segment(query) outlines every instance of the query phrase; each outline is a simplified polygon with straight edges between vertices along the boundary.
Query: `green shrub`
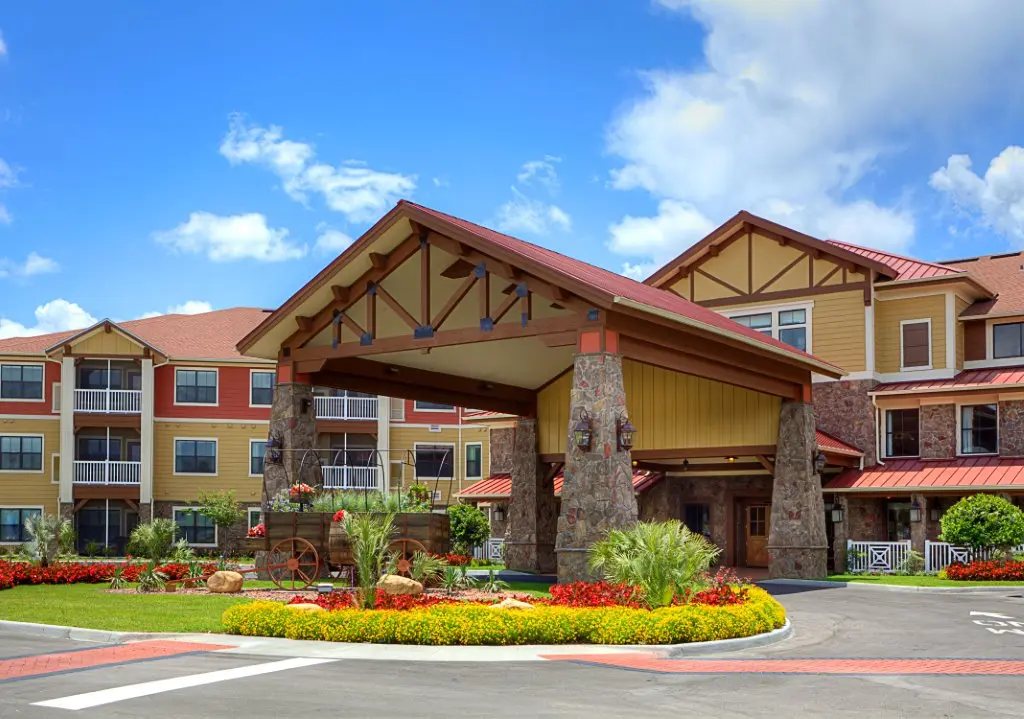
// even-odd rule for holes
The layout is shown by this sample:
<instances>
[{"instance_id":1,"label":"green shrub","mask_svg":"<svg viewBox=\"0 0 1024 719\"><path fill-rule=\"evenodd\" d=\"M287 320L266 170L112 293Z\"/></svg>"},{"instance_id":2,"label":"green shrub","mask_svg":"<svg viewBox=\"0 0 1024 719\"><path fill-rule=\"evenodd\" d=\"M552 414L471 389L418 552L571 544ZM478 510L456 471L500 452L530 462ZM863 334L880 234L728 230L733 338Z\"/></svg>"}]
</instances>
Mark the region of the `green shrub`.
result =
<instances>
[{"instance_id":1,"label":"green shrub","mask_svg":"<svg viewBox=\"0 0 1024 719\"><path fill-rule=\"evenodd\" d=\"M482 592L496 593L509 589L509 583L497 578L494 568L488 571L488 578L479 585Z\"/></svg>"},{"instance_id":2,"label":"green shrub","mask_svg":"<svg viewBox=\"0 0 1024 719\"><path fill-rule=\"evenodd\" d=\"M413 556L410 573L411 578L421 583L425 586L437 584L443 578L448 563L442 558L423 552L416 552Z\"/></svg>"},{"instance_id":3,"label":"green shrub","mask_svg":"<svg viewBox=\"0 0 1024 719\"><path fill-rule=\"evenodd\" d=\"M440 580L440 587L450 595L457 591L475 586L475 580L469 577L465 567L458 567L449 565L445 567L442 577Z\"/></svg>"},{"instance_id":4,"label":"green shrub","mask_svg":"<svg viewBox=\"0 0 1024 719\"><path fill-rule=\"evenodd\" d=\"M394 514L381 515L363 514L347 514L344 520L344 529L351 546L355 566L359 600L365 608L372 609L375 603L375 589L378 579L392 560L393 553L389 549L394 531Z\"/></svg>"},{"instance_id":5,"label":"green shrub","mask_svg":"<svg viewBox=\"0 0 1024 719\"><path fill-rule=\"evenodd\" d=\"M28 544L29 553L45 567L56 561L62 550L62 540L66 540L70 529L73 535L70 522L56 515L50 515L41 513L28 516L24 522L24 527L30 538Z\"/></svg>"},{"instance_id":6,"label":"green shrub","mask_svg":"<svg viewBox=\"0 0 1024 719\"><path fill-rule=\"evenodd\" d=\"M199 514L210 519L221 532L222 536L230 536L226 531L241 521L247 512L246 508L238 502L233 490L216 492L200 493L198 500L198 506L196 510Z\"/></svg>"},{"instance_id":7,"label":"green shrub","mask_svg":"<svg viewBox=\"0 0 1024 719\"><path fill-rule=\"evenodd\" d=\"M454 553L470 554L473 547L484 545L490 536L490 527L486 514L480 510L470 505L458 504L449 507L447 511L450 519L450 539Z\"/></svg>"},{"instance_id":8,"label":"green shrub","mask_svg":"<svg viewBox=\"0 0 1024 719\"><path fill-rule=\"evenodd\" d=\"M167 578L165 574L157 570L155 562L151 562L139 572L137 590L143 593L148 592L159 591L163 588Z\"/></svg>"},{"instance_id":9,"label":"green shrub","mask_svg":"<svg viewBox=\"0 0 1024 719\"><path fill-rule=\"evenodd\" d=\"M638 586L643 592L645 601L651 608L669 606L674 596L694 586L701 575L705 574L720 552L703 536L692 532L676 519L664 522L640 522L626 530L611 530L606 538L595 543L590 550L590 568L602 574L608 583Z\"/></svg>"},{"instance_id":10,"label":"green shrub","mask_svg":"<svg viewBox=\"0 0 1024 719\"><path fill-rule=\"evenodd\" d=\"M586 643L591 644L674 644L752 636L783 627L786 617L785 609L763 590L751 587L748 601L743 604L717 607L687 605L661 608L651 611L621 607L579 608L539 606L532 610L500 610L477 604L448 604L406 611L345 609L320 613L298 613L277 602L256 602L234 606L225 611L222 621L226 630L233 634L345 642L433 645L501 645Z\"/></svg>"},{"instance_id":11,"label":"green shrub","mask_svg":"<svg viewBox=\"0 0 1024 719\"><path fill-rule=\"evenodd\" d=\"M958 546L965 546L974 549L1010 548L1024 543L1024 512L1003 498L991 495L979 494L963 498L947 510L940 520L942 541Z\"/></svg>"},{"instance_id":12,"label":"green shrub","mask_svg":"<svg viewBox=\"0 0 1024 719\"><path fill-rule=\"evenodd\" d=\"M171 561L175 563L187 563L195 559L195 550L189 545L187 540L183 537L178 540L174 545L170 555Z\"/></svg>"},{"instance_id":13,"label":"green shrub","mask_svg":"<svg viewBox=\"0 0 1024 719\"><path fill-rule=\"evenodd\" d=\"M159 562L169 554L177 526L173 521L166 519L154 519L152 522L141 524L134 529L130 537L128 548L130 554L146 558L153 562Z\"/></svg>"}]
</instances>

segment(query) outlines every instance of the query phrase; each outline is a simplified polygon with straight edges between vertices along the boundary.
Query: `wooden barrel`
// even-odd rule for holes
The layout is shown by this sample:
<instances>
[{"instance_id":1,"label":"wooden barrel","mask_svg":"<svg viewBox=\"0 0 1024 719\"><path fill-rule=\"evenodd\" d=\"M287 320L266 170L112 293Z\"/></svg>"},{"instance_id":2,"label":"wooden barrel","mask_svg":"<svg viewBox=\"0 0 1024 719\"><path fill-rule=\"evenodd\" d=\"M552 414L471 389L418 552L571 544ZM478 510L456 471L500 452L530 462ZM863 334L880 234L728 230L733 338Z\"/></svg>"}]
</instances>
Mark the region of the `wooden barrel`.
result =
<instances>
[{"instance_id":1,"label":"wooden barrel","mask_svg":"<svg viewBox=\"0 0 1024 719\"><path fill-rule=\"evenodd\" d=\"M331 565L336 566L348 566L354 564L351 545L346 534L343 529L343 524L339 522L331 525L329 533L329 557Z\"/></svg>"}]
</instances>

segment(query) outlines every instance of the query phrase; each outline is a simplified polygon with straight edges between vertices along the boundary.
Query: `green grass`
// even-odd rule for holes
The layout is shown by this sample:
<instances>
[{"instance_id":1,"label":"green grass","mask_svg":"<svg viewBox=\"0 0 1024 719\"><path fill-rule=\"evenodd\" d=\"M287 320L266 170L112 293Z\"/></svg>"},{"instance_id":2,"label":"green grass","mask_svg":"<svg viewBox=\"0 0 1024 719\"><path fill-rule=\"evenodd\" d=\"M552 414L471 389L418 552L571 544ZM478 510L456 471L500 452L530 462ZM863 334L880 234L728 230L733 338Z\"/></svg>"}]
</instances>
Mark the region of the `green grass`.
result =
<instances>
[{"instance_id":1,"label":"green grass","mask_svg":"<svg viewBox=\"0 0 1024 719\"><path fill-rule=\"evenodd\" d=\"M550 597L549 589L552 584L541 582L508 582L509 587L507 591L511 591L519 593L527 593L533 596L542 597Z\"/></svg>"},{"instance_id":2,"label":"green grass","mask_svg":"<svg viewBox=\"0 0 1024 719\"><path fill-rule=\"evenodd\" d=\"M829 581L908 586L941 587L986 586L1022 586L1024 582L1016 581L958 581L940 578L933 575L914 575L910 576L888 575L871 575L837 574L826 577Z\"/></svg>"},{"instance_id":3,"label":"green grass","mask_svg":"<svg viewBox=\"0 0 1024 719\"><path fill-rule=\"evenodd\" d=\"M172 593L152 594L107 594L105 584L76 584L72 585L54 585L20 586L0 592L0 619L116 631L161 632L222 632L221 615L226 608L250 600L234 597L214 596L202 597L178 595Z\"/></svg>"}]
</instances>

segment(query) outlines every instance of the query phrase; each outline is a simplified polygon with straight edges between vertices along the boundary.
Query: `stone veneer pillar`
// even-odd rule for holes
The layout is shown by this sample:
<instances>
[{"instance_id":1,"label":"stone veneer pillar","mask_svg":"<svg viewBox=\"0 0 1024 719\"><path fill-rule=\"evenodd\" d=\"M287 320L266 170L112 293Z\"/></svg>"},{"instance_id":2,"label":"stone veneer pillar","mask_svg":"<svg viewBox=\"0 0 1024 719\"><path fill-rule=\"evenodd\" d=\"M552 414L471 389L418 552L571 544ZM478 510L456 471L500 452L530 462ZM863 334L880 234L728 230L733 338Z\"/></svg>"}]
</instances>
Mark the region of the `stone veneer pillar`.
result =
<instances>
[{"instance_id":1,"label":"stone veneer pillar","mask_svg":"<svg viewBox=\"0 0 1024 719\"><path fill-rule=\"evenodd\" d=\"M927 495L918 493L912 493L910 498L912 505L916 504L920 507L921 519L917 522L911 522L911 543L913 550L924 554L925 548L925 540L930 538L929 502Z\"/></svg>"},{"instance_id":2,"label":"stone veneer pillar","mask_svg":"<svg viewBox=\"0 0 1024 719\"><path fill-rule=\"evenodd\" d=\"M956 409L954 404L941 404L939 405L921 405L920 410L920 458L925 459L947 459L956 456Z\"/></svg>"},{"instance_id":3,"label":"stone veneer pillar","mask_svg":"<svg viewBox=\"0 0 1024 719\"><path fill-rule=\"evenodd\" d=\"M554 547L555 521L555 505L553 479L539 461L537 419L519 419L515 431L510 459L511 465L511 497L508 508L505 552L508 569L550 573L555 570Z\"/></svg>"},{"instance_id":4,"label":"stone veneer pillar","mask_svg":"<svg viewBox=\"0 0 1024 719\"><path fill-rule=\"evenodd\" d=\"M827 574L827 542L824 523L824 507L820 477L812 471L816 450L815 421L812 405L803 402L784 400L781 407L773 488L769 546L769 574L771 578L824 578Z\"/></svg>"},{"instance_id":5,"label":"stone veneer pillar","mask_svg":"<svg viewBox=\"0 0 1024 719\"><path fill-rule=\"evenodd\" d=\"M565 468L556 548L559 583L594 578L588 567L588 548L612 529L628 527L637 522L638 510L632 483L631 452L618 450L617 421L626 411L621 355L606 352L580 352L575 356ZM591 448L585 453L576 448L573 429L584 411L590 416L593 433ZM599 346L605 348L608 342L618 340L607 336Z\"/></svg>"},{"instance_id":6,"label":"stone veneer pillar","mask_svg":"<svg viewBox=\"0 0 1024 719\"><path fill-rule=\"evenodd\" d=\"M998 409L999 415L998 419L999 453L1001 457L1024 457L1024 400L1006 400L999 402Z\"/></svg>"},{"instance_id":7,"label":"stone veneer pillar","mask_svg":"<svg viewBox=\"0 0 1024 719\"><path fill-rule=\"evenodd\" d=\"M262 500L264 508L268 507L270 499L282 490L296 483L305 483L313 487L322 485L322 473L319 456L314 450L316 437L314 400L312 386L303 375L297 375L294 381L278 382L275 387L269 427L269 438L275 438L281 441L281 456L279 462L272 462L268 456L264 465L263 495Z\"/></svg>"}]
</instances>

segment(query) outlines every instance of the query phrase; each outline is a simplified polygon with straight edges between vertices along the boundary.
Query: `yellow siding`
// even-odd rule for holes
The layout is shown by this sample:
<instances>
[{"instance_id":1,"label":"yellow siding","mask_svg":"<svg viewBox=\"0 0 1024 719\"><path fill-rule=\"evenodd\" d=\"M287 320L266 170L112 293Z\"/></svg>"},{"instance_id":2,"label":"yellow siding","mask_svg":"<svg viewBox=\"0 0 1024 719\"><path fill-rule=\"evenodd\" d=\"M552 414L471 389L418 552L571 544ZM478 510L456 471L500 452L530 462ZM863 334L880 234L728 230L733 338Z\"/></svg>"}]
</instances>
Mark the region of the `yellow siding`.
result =
<instances>
[{"instance_id":1,"label":"yellow siding","mask_svg":"<svg viewBox=\"0 0 1024 719\"><path fill-rule=\"evenodd\" d=\"M748 259L748 240L746 236L742 236L720 250L719 256L706 263L700 268L728 284L744 292L749 292Z\"/></svg>"},{"instance_id":2,"label":"yellow siding","mask_svg":"<svg viewBox=\"0 0 1024 719\"><path fill-rule=\"evenodd\" d=\"M956 369L962 369L964 365L964 344L965 340L964 331L964 323L958 320L955 325L956 337ZM956 317L959 318L961 314L967 307L969 303L958 297L955 300L955 309Z\"/></svg>"},{"instance_id":3,"label":"yellow siding","mask_svg":"<svg viewBox=\"0 0 1024 719\"><path fill-rule=\"evenodd\" d=\"M762 445L774 445L777 439L780 402L778 398L726 384L671 371L630 360L623 360L623 378L629 415L637 429L635 449L643 450ZM541 453L564 452L568 433L568 412L571 383L571 374L544 390L538 402Z\"/></svg>"},{"instance_id":4,"label":"yellow siding","mask_svg":"<svg viewBox=\"0 0 1024 719\"><path fill-rule=\"evenodd\" d=\"M249 477L250 439L267 440L268 424L241 420L236 423L174 422L155 422L154 431L154 498L158 501L196 501L200 492L234 490L240 502L257 502L261 500L262 477ZM174 438L213 438L218 440L217 459L217 475L174 475Z\"/></svg>"},{"instance_id":5,"label":"yellow siding","mask_svg":"<svg viewBox=\"0 0 1024 719\"><path fill-rule=\"evenodd\" d=\"M102 329L74 344L73 349L76 354L87 355L142 355L143 347L123 334L117 331L106 332Z\"/></svg>"},{"instance_id":6,"label":"yellow siding","mask_svg":"<svg viewBox=\"0 0 1024 719\"><path fill-rule=\"evenodd\" d=\"M54 419L0 419L0 435L35 435L43 437L42 458L42 472L0 472L0 507L30 506L28 507L42 506L46 513L55 514L58 510L59 488L52 470L52 455L59 452L59 422Z\"/></svg>"},{"instance_id":7,"label":"yellow siding","mask_svg":"<svg viewBox=\"0 0 1024 719\"><path fill-rule=\"evenodd\" d=\"M753 280L754 290L759 289L792 262L804 254L802 249L791 245L783 246L773 240L763 236L755 234L753 248ZM806 287L808 275L806 259L796 263L803 268L802 277L804 282L801 286ZM765 291L773 291L787 288L777 287L773 284Z\"/></svg>"},{"instance_id":8,"label":"yellow siding","mask_svg":"<svg viewBox=\"0 0 1024 719\"><path fill-rule=\"evenodd\" d=\"M417 444L451 444L455 446L454 467L456 492L460 481L465 486L467 482L477 481L477 478L468 479L465 474L465 445L469 443L482 443L481 466L484 479L490 474L489 441L489 434L486 427L474 425L462 425L460 446L460 428L444 426L439 432L432 432L428 427L418 426L411 427L393 424L390 429L390 452L387 453L391 462L411 463L413 450ZM414 467L406 466L402 470L403 486L407 487L414 482ZM420 482L430 479L431 487L435 478L420 478ZM445 482L442 481L437 488L441 490Z\"/></svg>"},{"instance_id":9,"label":"yellow siding","mask_svg":"<svg viewBox=\"0 0 1024 719\"><path fill-rule=\"evenodd\" d=\"M931 318L932 369L946 369L945 348L946 335L945 320L945 296L941 294L927 296L889 300L881 300L876 303L876 361L878 371L882 373L894 373L900 371L901 321Z\"/></svg>"},{"instance_id":10,"label":"yellow siding","mask_svg":"<svg viewBox=\"0 0 1024 719\"><path fill-rule=\"evenodd\" d=\"M726 298L737 297L737 294L721 284L699 273L695 273L693 278L694 284L694 296L697 301L705 301ZM707 269L702 267L709 275L714 273Z\"/></svg>"}]
</instances>

